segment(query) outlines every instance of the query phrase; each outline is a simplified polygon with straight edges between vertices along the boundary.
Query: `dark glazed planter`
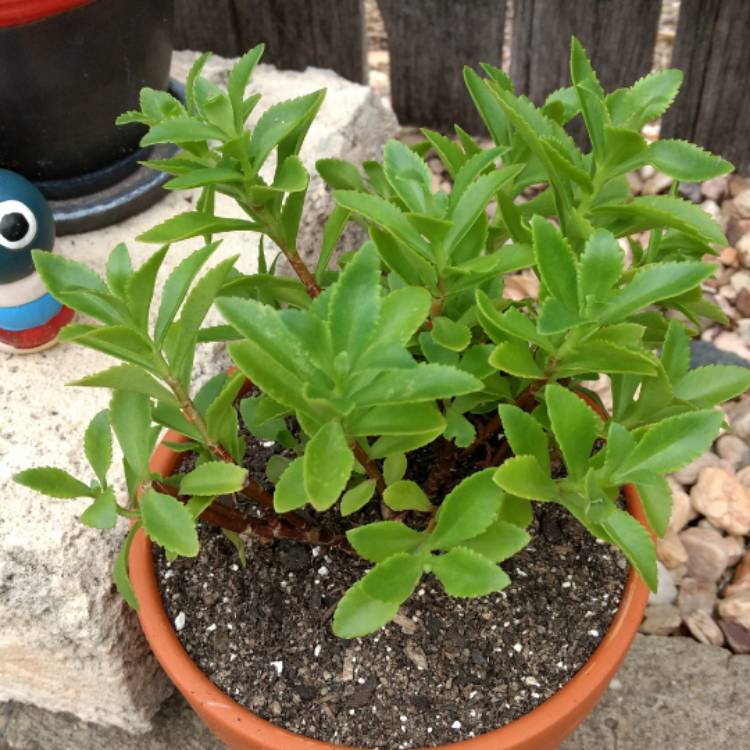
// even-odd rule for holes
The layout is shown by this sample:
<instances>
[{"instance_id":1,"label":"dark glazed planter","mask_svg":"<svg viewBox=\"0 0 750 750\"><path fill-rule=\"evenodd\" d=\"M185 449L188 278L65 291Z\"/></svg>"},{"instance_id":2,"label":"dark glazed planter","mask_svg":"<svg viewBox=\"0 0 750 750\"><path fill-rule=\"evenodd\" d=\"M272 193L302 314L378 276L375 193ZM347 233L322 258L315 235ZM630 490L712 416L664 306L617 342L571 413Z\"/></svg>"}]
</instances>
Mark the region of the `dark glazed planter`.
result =
<instances>
[{"instance_id":1,"label":"dark glazed planter","mask_svg":"<svg viewBox=\"0 0 750 750\"><path fill-rule=\"evenodd\" d=\"M17 172L33 182L52 203L59 234L90 229L125 217L124 203L139 197L129 214L145 207L142 182L153 188L153 176L146 171L140 181L134 180L139 160L149 156L138 144L146 129L139 125L115 126L115 118L124 111L138 108L139 92L144 85L158 89L168 88L172 45L173 0L0 0L0 167ZM119 204L120 210L114 215L102 210L102 203ZM92 209L97 218L90 222Z\"/></svg>"}]
</instances>

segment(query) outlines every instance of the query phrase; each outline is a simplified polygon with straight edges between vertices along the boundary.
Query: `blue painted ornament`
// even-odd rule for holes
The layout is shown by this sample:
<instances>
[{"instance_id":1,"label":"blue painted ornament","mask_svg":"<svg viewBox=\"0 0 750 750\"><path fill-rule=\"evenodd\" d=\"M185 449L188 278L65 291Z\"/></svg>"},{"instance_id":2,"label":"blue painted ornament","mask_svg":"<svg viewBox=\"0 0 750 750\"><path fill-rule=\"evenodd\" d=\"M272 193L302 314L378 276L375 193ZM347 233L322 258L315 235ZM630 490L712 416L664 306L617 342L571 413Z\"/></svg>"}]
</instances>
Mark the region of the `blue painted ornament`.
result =
<instances>
[{"instance_id":1,"label":"blue painted ornament","mask_svg":"<svg viewBox=\"0 0 750 750\"><path fill-rule=\"evenodd\" d=\"M23 353L40 350L54 344L59 330L73 319L73 312L59 303L49 294L34 267L31 253L33 249L52 251L55 237L54 222L49 205L36 187L23 177L8 170L0 169L0 350Z\"/></svg>"}]
</instances>

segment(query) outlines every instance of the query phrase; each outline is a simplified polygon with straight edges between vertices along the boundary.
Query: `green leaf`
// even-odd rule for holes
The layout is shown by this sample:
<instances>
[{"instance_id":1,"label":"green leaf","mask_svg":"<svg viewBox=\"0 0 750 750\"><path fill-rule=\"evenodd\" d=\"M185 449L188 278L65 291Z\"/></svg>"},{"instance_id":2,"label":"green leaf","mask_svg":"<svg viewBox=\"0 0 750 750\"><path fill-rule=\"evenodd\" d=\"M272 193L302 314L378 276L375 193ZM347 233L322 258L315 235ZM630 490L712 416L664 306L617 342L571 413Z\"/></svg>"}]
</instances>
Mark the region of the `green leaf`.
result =
<instances>
[{"instance_id":1,"label":"green leaf","mask_svg":"<svg viewBox=\"0 0 750 750\"><path fill-rule=\"evenodd\" d=\"M654 475L635 484L648 522L655 533L661 537L666 533L672 510L672 491L664 476Z\"/></svg>"},{"instance_id":2,"label":"green leaf","mask_svg":"<svg viewBox=\"0 0 750 750\"><path fill-rule=\"evenodd\" d=\"M519 377L531 378L535 379L542 378L544 374L542 368L537 364L525 343L514 341L507 341L499 344L491 354L489 360L490 364L497 369Z\"/></svg>"},{"instance_id":3,"label":"green leaf","mask_svg":"<svg viewBox=\"0 0 750 750\"><path fill-rule=\"evenodd\" d=\"M548 338L538 333L532 321L514 307L510 307L501 314L494 306L483 290L477 289L475 296L477 307L477 315L479 322L493 341L502 342L509 337L536 344L547 351L554 351Z\"/></svg>"},{"instance_id":4,"label":"green leaf","mask_svg":"<svg viewBox=\"0 0 750 750\"><path fill-rule=\"evenodd\" d=\"M570 64L571 76L579 101L581 109L597 160L604 154L604 128L609 118L604 102L604 93L588 58L579 41L574 37L571 44L571 59Z\"/></svg>"},{"instance_id":5,"label":"green leaf","mask_svg":"<svg viewBox=\"0 0 750 750\"><path fill-rule=\"evenodd\" d=\"M117 519L117 505L113 488L104 489L90 506L82 513L80 519L83 524L91 528L104 529L111 529L116 525Z\"/></svg>"},{"instance_id":6,"label":"green leaf","mask_svg":"<svg viewBox=\"0 0 750 750\"><path fill-rule=\"evenodd\" d=\"M187 115L183 115L167 119L151 127L150 131L140 140L140 145L144 147L164 143L180 144L213 140L223 141L226 137L222 130L212 125L205 123L198 119Z\"/></svg>"},{"instance_id":7,"label":"green leaf","mask_svg":"<svg viewBox=\"0 0 750 750\"><path fill-rule=\"evenodd\" d=\"M221 528L221 531L224 537L234 546L239 558L240 564L243 569L247 568L247 562L245 542L239 534L230 530Z\"/></svg>"},{"instance_id":8,"label":"green leaf","mask_svg":"<svg viewBox=\"0 0 750 750\"><path fill-rule=\"evenodd\" d=\"M645 474L665 474L675 471L701 455L709 448L716 436L723 421L723 413L713 410L704 410L679 415L667 418L657 423L648 430L639 441L635 450L630 453L614 476L616 482L637 481Z\"/></svg>"},{"instance_id":9,"label":"green leaf","mask_svg":"<svg viewBox=\"0 0 750 750\"><path fill-rule=\"evenodd\" d=\"M38 492L59 499L69 499L81 497L94 497L93 491L87 485L71 476L67 471L52 467L41 467L24 470L14 476L14 482Z\"/></svg>"},{"instance_id":10,"label":"green leaf","mask_svg":"<svg viewBox=\"0 0 750 750\"><path fill-rule=\"evenodd\" d=\"M435 131L424 128L422 127L421 132L436 151L441 161L453 179L454 179L466 160L466 156L459 146L451 139Z\"/></svg>"},{"instance_id":11,"label":"green leaf","mask_svg":"<svg viewBox=\"0 0 750 750\"><path fill-rule=\"evenodd\" d=\"M57 254L40 250L32 250L32 256L34 265L46 287L55 299L79 312L89 315L102 322L111 324L119 322L119 317L113 304L108 302L109 294L106 284L94 271L82 264Z\"/></svg>"},{"instance_id":12,"label":"green leaf","mask_svg":"<svg viewBox=\"0 0 750 750\"><path fill-rule=\"evenodd\" d=\"M679 90L683 76L681 70L669 69L652 73L640 79L629 89L610 95L607 102L614 124L638 131L647 123L661 116L671 105Z\"/></svg>"},{"instance_id":13,"label":"green leaf","mask_svg":"<svg viewBox=\"0 0 750 750\"><path fill-rule=\"evenodd\" d=\"M128 364L122 364L72 382L70 386L97 387L108 388L114 390L129 391L146 395L163 402L178 405L178 403L172 393L139 366Z\"/></svg>"},{"instance_id":14,"label":"green leaf","mask_svg":"<svg viewBox=\"0 0 750 750\"><path fill-rule=\"evenodd\" d=\"M333 195L335 202L340 206L352 212L360 215L393 237L398 241L403 243L427 260L431 260L432 254L429 246L419 233L396 206L377 196L351 191L336 190Z\"/></svg>"},{"instance_id":15,"label":"green leaf","mask_svg":"<svg viewBox=\"0 0 750 750\"><path fill-rule=\"evenodd\" d=\"M347 539L358 554L365 559L375 563L380 562L394 554L402 552L412 553L427 539L426 534L412 529L401 522L393 521L381 521L357 527L346 532Z\"/></svg>"},{"instance_id":16,"label":"green leaf","mask_svg":"<svg viewBox=\"0 0 750 750\"><path fill-rule=\"evenodd\" d=\"M535 252L539 273L544 284L552 296L558 300L566 307L572 310L578 310L577 274L576 259L567 241L553 225L540 216L535 215L532 220L532 230Z\"/></svg>"},{"instance_id":17,"label":"green leaf","mask_svg":"<svg viewBox=\"0 0 750 750\"><path fill-rule=\"evenodd\" d=\"M156 278L168 250L168 246L164 246L149 257L130 277L125 288L125 296L132 314L133 318L142 331L146 332L149 319L149 312L155 288Z\"/></svg>"},{"instance_id":18,"label":"green leaf","mask_svg":"<svg viewBox=\"0 0 750 750\"><path fill-rule=\"evenodd\" d=\"M604 129L605 146L604 157L600 169L611 178L640 167L645 163L645 157L647 150L647 144L644 138L639 132L623 128L616 128L607 125Z\"/></svg>"},{"instance_id":19,"label":"green leaf","mask_svg":"<svg viewBox=\"0 0 750 750\"><path fill-rule=\"evenodd\" d=\"M233 109L235 130L240 133L245 119L244 112L244 94L256 65L264 53L265 45L258 44L239 58L230 72L227 85L227 92Z\"/></svg>"},{"instance_id":20,"label":"green leaf","mask_svg":"<svg viewBox=\"0 0 750 750\"><path fill-rule=\"evenodd\" d=\"M726 238L717 222L699 206L691 202L667 195L637 196L628 203L618 204L605 204L592 208L592 216L595 221L605 221L610 230L619 236L622 236L654 228L672 227L683 232L692 237L722 245L727 245Z\"/></svg>"},{"instance_id":21,"label":"green leaf","mask_svg":"<svg viewBox=\"0 0 750 750\"><path fill-rule=\"evenodd\" d=\"M623 259L624 253L611 233L602 229L597 229L589 238L582 254L578 271L578 287L581 313L591 301L598 302L604 301L612 288L618 282L623 270Z\"/></svg>"},{"instance_id":22,"label":"green leaf","mask_svg":"<svg viewBox=\"0 0 750 750\"><path fill-rule=\"evenodd\" d=\"M149 449L148 433L151 426L151 405L149 397L145 395L128 391L115 390L112 395L109 411L111 424L123 453L127 462L139 478L144 478L148 475Z\"/></svg>"},{"instance_id":23,"label":"green leaf","mask_svg":"<svg viewBox=\"0 0 750 750\"><path fill-rule=\"evenodd\" d=\"M481 214L485 210L490 199L503 185L513 180L520 173L520 166L512 165L480 177L463 192L451 212L451 219L454 225L445 237L445 246L449 255L453 252Z\"/></svg>"},{"instance_id":24,"label":"green leaf","mask_svg":"<svg viewBox=\"0 0 750 750\"><path fill-rule=\"evenodd\" d=\"M383 477L387 486L399 481L404 477L407 469L407 461L406 456L402 453L398 453L386 458L383 463Z\"/></svg>"},{"instance_id":25,"label":"green leaf","mask_svg":"<svg viewBox=\"0 0 750 750\"><path fill-rule=\"evenodd\" d=\"M678 381L688 373L690 362L690 351L689 340L684 327L676 318L670 320L661 353L661 361L670 380L674 383Z\"/></svg>"},{"instance_id":26,"label":"green leaf","mask_svg":"<svg viewBox=\"0 0 750 750\"><path fill-rule=\"evenodd\" d=\"M450 205L455 208L459 200L478 176L489 169L495 170L495 161L507 150L501 146L481 151L473 156L465 162L456 176L450 196ZM492 191L487 198L488 201L496 191ZM516 165L516 171L521 172L520 166Z\"/></svg>"},{"instance_id":27,"label":"green leaf","mask_svg":"<svg viewBox=\"0 0 750 750\"><path fill-rule=\"evenodd\" d=\"M170 364L179 371L185 370L184 381L188 380L195 352L195 344L200 327L219 293L238 256L232 256L225 259L209 270L194 286L187 298L182 308L179 320L179 326L174 345L168 347L168 352Z\"/></svg>"},{"instance_id":28,"label":"green leaf","mask_svg":"<svg viewBox=\"0 0 750 750\"><path fill-rule=\"evenodd\" d=\"M137 522L131 527L117 554L112 573L113 580L119 593L132 609L139 610L138 602L129 580L128 573L128 557L134 536L141 527L141 522Z\"/></svg>"},{"instance_id":29,"label":"green leaf","mask_svg":"<svg viewBox=\"0 0 750 750\"><path fill-rule=\"evenodd\" d=\"M426 163L409 147L397 140L391 139L385 144L383 164L385 176L393 190L411 211L422 213L428 213L432 200L432 176Z\"/></svg>"},{"instance_id":30,"label":"green leaf","mask_svg":"<svg viewBox=\"0 0 750 750\"><path fill-rule=\"evenodd\" d=\"M375 599L399 604L406 600L413 592L422 575L423 563L422 557L406 553L397 553L378 563L364 576L360 583L365 593Z\"/></svg>"},{"instance_id":31,"label":"green leaf","mask_svg":"<svg viewBox=\"0 0 750 750\"><path fill-rule=\"evenodd\" d=\"M610 323L625 319L650 304L682 294L697 286L705 279L713 273L714 267L700 262L684 262L680 263L661 263L644 266L622 290L612 297L598 318L601 324Z\"/></svg>"},{"instance_id":32,"label":"green leaf","mask_svg":"<svg viewBox=\"0 0 750 750\"><path fill-rule=\"evenodd\" d=\"M449 595L463 598L484 596L502 590L510 584L510 580L503 570L482 555L466 547L455 547L445 554L431 558L432 570Z\"/></svg>"},{"instance_id":33,"label":"green leaf","mask_svg":"<svg viewBox=\"0 0 750 750\"><path fill-rule=\"evenodd\" d=\"M113 293L122 298L124 294L126 284L133 271L127 247L124 243L120 243L113 250L107 262L106 272L108 285Z\"/></svg>"},{"instance_id":34,"label":"green leaf","mask_svg":"<svg viewBox=\"0 0 750 750\"><path fill-rule=\"evenodd\" d=\"M249 146L249 156L255 169L259 170L272 150L288 137L294 135L302 128L306 133L306 128L315 116L322 103L326 90L320 90L300 97L282 102L271 107L260 117L252 134ZM295 153L298 148L291 151Z\"/></svg>"},{"instance_id":35,"label":"green leaf","mask_svg":"<svg viewBox=\"0 0 750 750\"><path fill-rule=\"evenodd\" d=\"M304 481L304 457L299 457L290 463L279 479L274 494L274 510L278 513L288 512L304 506L308 501Z\"/></svg>"},{"instance_id":36,"label":"green leaf","mask_svg":"<svg viewBox=\"0 0 750 750\"><path fill-rule=\"evenodd\" d=\"M394 272L407 284L417 286L423 286L432 292L437 291L437 274L434 264L407 245L400 243L390 234L379 229L375 226L370 226L369 233L381 258L388 269Z\"/></svg>"},{"instance_id":37,"label":"green leaf","mask_svg":"<svg viewBox=\"0 0 750 750\"><path fill-rule=\"evenodd\" d=\"M446 428L443 434L446 439L454 442L456 446L463 448L469 447L473 442L476 436L476 430L474 426L458 409L452 407L445 410L445 414L446 424Z\"/></svg>"},{"instance_id":38,"label":"green leaf","mask_svg":"<svg viewBox=\"0 0 750 750\"><path fill-rule=\"evenodd\" d=\"M112 462L112 439L109 418L109 413L106 409L101 411L92 419L87 428L84 437L84 450L88 461L102 486L106 486L106 476Z\"/></svg>"},{"instance_id":39,"label":"green leaf","mask_svg":"<svg viewBox=\"0 0 750 750\"><path fill-rule=\"evenodd\" d=\"M464 350L468 346L471 341L471 332L468 327L449 318L441 316L433 319L432 336L436 343L450 350L459 352Z\"/></svg>"},{"instance_id":40,"label":"green leaf","mask_svg":"<svg viewBox=\"0 0 750 750\"><path fill-rule=\"evenodd\" d=\"M563 456L570 478L580 479L586 470L597 433L597 425L600 420L593 410L578 396L562 386L551 384L544 389L544 394L552 429Z\"/></svg>"},{"instance_id":41,"label":"green leaf","mask_svg":"<svg viewBox=\"0 0 750 750\"><path fill-rule=\"evenodd\" d=\"M180 495L200 495L204 496L228 494L239 491L243 488L248 475L247 470L233 464L219 461L211 461L202 464L182 477L180 484Z\"/></svg>"},{"instance_id":42,"label":"green leaf","mask_svg":"<svg viewBox=\"0 0 750 750\"><path fill-rule=\"evenodd\" d=\"M321 243L321 248L316 268L316 278L320 280L322 273L326 270L338 242L350 218L350 211L339 206L335 206L329 216L326 222Z\"/></svg>"},{"instance_id":43,"label":"green leaf","mask_svg":"<svg viewBox=\"0 0 750 750\"><path fill-rule=\"evenodd\" d=\"M742 366L728 365L709 365L693 369L673 384L673 394L675 398L703 407L713 406L735 398L750 389L750 369Z\"/></svg>"},{"instance_id":44,"label":"green leaf","mask_svg":"<svg viewBox=\"0 0 750 750\"><path fill-rule=\"evenodd\" d=\"M463 70L465 84L476 107L495 144L500 145L508 145L509 138L507 117L492 91L488 86L472 68L465 66Z\"/></svg>"},{"instance_id":45,"label":"green leaf","mask_svg":"<svg viewBox=\"0 0 750 750\"><path fill-rule=\"evenodd\" d=\"M173 497L148 489L141 496L139 504L144 529L152 540L174 554L189 557L196 557L199 551L199 542L194 519L186 507Z\"/></svg>"},{"instance_id":46,"label":"green leaf","mask_svg":"<svg viewBox=\"0 0 750 750\"><path fill-rule=\"evenodd\" d=\"M649 163L662 172L679 180L699 182L726 174L732 171L733 167L730 163L691 143L681 140L660 140L649 145L648 156Z\"/></svg>"},{"instance_id":47,"label":"green leaf","mask_svg":"<svg viewBox=\"0 0 750 750\"><path fill-rule=\"evenodd\" d=\"M400 480L388 485L383 494L383 500L388 507L395 511L401 511L412 510L428 512L432 506L427 496L418 484L410 480Z\"/></svg>"},{"instance_id":48,"label":"green leaf","mask_svg":"<svg viewBox=\"0 0 750 750\"><path fill-rule=\"evenodd\" d=\"M383 404L415 403L467 394L481 389L481 382L468 373L451 366L429 363L420 363L414 367L403 369L382 370L373 381L360 391L352 395L359 407Z\"/></svg>"},{"instance_id":49,"label":"green leaf","mask_svg":"<svg viewBox=\"0 0 750 750\"><path fill-rule=\"evenodd\" d=\"M614 543L618 546L652 591L657 591L657 574L655 546L647 530L634 518L624 511L616 509L602 522L602 526Z\"/></svg>"},{"instance_id":50,"label":"green leaf","mask_svg":"<svg viewBox=\"0 0 750 750\"><path fill-rule=\"evenodd\" d=\"M514 405L500 404L499 409L503 432L515 456L526 455L531 455L535 457L539 465L545 472L549 472L550 463L548 442L546 434L540 423L531 415Z\"/></svg>"},{"instance_id":51,"label":"green leaf","mask_svg":"<svg viewBox=\"0 0 750 750\"><path fill-rule=\"evenodd\" d=\"M627 348L601 339L590 339L581 345L571 347L565 355L561 356L555 371L556 377L566 377L571 375L594 372L634 374L649 376L657 375L658 369L658 363L650 353L643 350Z\"/></svg>"},{"instance_id":52,"label":"green leaf","mask_svg":"<svg viewBox=\"0 0 750 750\"><path fill-rule=\"evenodd\" d=\"M199 236L231 231L259 231L261 227L257 223L246 220L220 217L198 211L180 213L136 237L138 241L148 243L169 243L183 240Z\"/></svg>"},{"instance_id":53,"label":"green leaf","mask_svg":"<svg viewBox=\"0 0 750 750\"><path fill-rule=\"evenodd\" d=\"M372 498L375 492L376 486L376 481L372 479L368 479L363 481L346 491L341 499L340 506L340 511L342 516L347 516L359 510L367 504Z\"/></svg>"},{"instance_id":54,"label":"green leaf","mask_svg":"<svg viewBox=\"0 0 750 750\"><path fill-rule=\"evenodd\" d=\"M153 361L149 343L131 328L124 326L112 326L100 327L82 324L70 324L61 330L59 338L60 342L74 342L83 346L96 350L138 366L147 370L153 368Z\"/></svg>"},{"instance_id":55,"label":"green leaf","mask_svg":"<svg viewBox=\"0 0 750 750\"><path fill-rule=\"evenodd\" d=\"M480 554L494 563L501 562L513 556L527 545L532 537L524 529L517 525L503 520L496 520L486 531L472 539L463 542L462 546Z\"/></svg>"},{"instance_id":56,"label":"green leaf","mask_svg":"<svg viewBox=\"0 0 750 750\"><path fill-rule=\"evenodd\" d=\"M399 603L387 602L372 598L365 593L360 580L352 586L341 599L334 614L332 630L337 637L348 639L367 635L377 630L393 618L398 611Z\"/></svg>"},{"instance_id":57,"label":"green leaf","mask_svg":"<svg viewBox=\"0 0 750 750\"><path fill-rule=\"evenodd\" d=\"M329 306L328 323L332 344L336 352L346 352L353 363L367 346L378 324L380 312L380 262L374 247L368 243L359 250L347 265L332 289Z\"/></svg>"},{"instance_id":58,"label":"green leaf","mask_svg":"<svg viewBox=\"0 0 750 750\"><path fill-rule=\"evenodd\" d=\"M212 243L200 249L190 253L174 270L167 279L164 285L154 333L154 339L158 346L162 343L167 332L188 292L191 284L204 264L217 248L219 243Z\"/></svg>"},{"instance_id":59,"label":"green leaf","mask_svg":"<svg viewBox=\"0 0 750 750\"><path fill-rule=\"evenodd\" d=\"M380 318L377 332L374 337L375 345L384 346L395 344L406 346L414 334L425 321L429 313L431 302L431 297L428 291L420 287L409 286L395 290L386 295L382 300Z\"/></svg>"},{"instance_id":60,"label":"green leaf","mask_svg":"<svg viewBox=\"0 0 750 750\"><path fill-rule=\"evenodd\" d=\"M175 177L164 184L164 189L177 190L181 190L190 189L226 183L237 183L242 182L243 176L240 172L230 168L224 167L213 167L209 168L195 168L188 172Z\"/></svg>"},{"instance_id":61,"label":"green leaf","mask_svg":"<svg viewBox=\"0 0 750 750\"><path fill-rule=\"evenodd\" d=\"M329 158L327 159L321 159L316 162L316 169L328 186L335 190L351 190L363 192L366 190L362 176L356 166L346 160Z\"/></svg>"},{"instance_id":62,"label":"green leaf","mask_svg":"<svg viewBox=\"0 0 750 750\"><path fill-rule=\"evenodd\" d=\"M557 484L549 477L549 472L544 470L533 455L523 455L508 459L498 468L494 474L493 480L502 490L519 497L532 500L551 500L556 498L558 494Z\"/></svg>"},{"instance_id":63,"label":"green leaf","mask_svg":"<svg viewBox=\"0 0 750 750\"><path fill-rule=\"evenodd\" d=\"M336 501L348 483L354 464L354 456L348 444L340 423L336 421L330 421L320 428L306 446L304 457L303 472L304 487L310 502L316 510L323 511L331 507Z\"/></svg>"},{"instance_id":64,"label":"green leaf","mask_svg":"<svg viewBox=\"0 0 750 750\"><path fill-rule=\"evenodd\" d=\"M466 540L477 536L487 530L497 517L503 498L503 493L493 481L494 468L489 468L475 473L464 479L448 494L440 506L436 518L436 524L430 539L430 548L435 549L448 549Z\"/></svg>"}]
</instances>

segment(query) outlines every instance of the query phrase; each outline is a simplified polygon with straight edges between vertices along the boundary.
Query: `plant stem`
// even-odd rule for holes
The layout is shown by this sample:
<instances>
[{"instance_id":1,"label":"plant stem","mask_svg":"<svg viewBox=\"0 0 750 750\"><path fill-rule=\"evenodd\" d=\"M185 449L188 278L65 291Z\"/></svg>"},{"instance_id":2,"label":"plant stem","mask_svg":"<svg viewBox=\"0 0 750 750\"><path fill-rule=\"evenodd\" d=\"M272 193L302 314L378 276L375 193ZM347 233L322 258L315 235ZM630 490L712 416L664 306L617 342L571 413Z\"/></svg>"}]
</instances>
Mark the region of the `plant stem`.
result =
<instances>
[{"instance_id":1,"label":"plant stem","mask_svg":"<svg viewBox=\"0 0 750 750\"><path fill-rule=\"evenodd\" d=\"M370 478L375 480L377 490L381 495L386 488L384 479L380 471L374 461L370 458L362 447L356 440L351 445L352 450L359 463L363 467Z\"/></svg>"}]
</instances>

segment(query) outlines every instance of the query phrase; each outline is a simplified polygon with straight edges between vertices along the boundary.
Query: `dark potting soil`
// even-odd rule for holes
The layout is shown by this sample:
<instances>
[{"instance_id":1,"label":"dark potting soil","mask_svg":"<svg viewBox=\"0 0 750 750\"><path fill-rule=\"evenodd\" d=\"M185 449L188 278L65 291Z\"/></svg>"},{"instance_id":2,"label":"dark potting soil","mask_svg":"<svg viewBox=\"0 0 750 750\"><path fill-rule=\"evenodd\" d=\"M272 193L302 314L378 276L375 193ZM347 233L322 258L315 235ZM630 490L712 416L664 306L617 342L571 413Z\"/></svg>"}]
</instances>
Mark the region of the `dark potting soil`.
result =
<instances>
[{"instance_id":1,"label":"dark potting soil","mask_svg":"<svg viewBox=\"0 0 750 750\"><path fill-rule=\"evenodd\" d=\"M431 746L469 738L499 727L527 713L559 690L580 668L601 641L619 604L628 568L620 552L592 538L575 519L553 504L537 504L530 545L503 565L514 583L504 592L475 600L449 598L432 576L426 576L392 623L370 637L345 642L331 633L331 615L341 595L370 565L338 550L285 542L248 544L246 569L241 567L234 548L216 528L200 525L202 548L199 557L168 562L157 553L157 570L164 603L180 640L201 670L230 697L260 716L293 732L329 742L386 750ZM250 464L265 466L257 457Z\"/></svg>"}]
</instances>

